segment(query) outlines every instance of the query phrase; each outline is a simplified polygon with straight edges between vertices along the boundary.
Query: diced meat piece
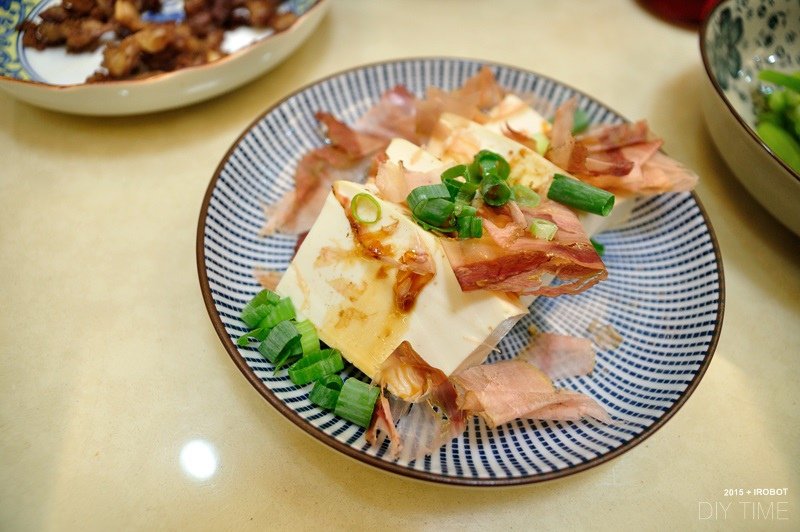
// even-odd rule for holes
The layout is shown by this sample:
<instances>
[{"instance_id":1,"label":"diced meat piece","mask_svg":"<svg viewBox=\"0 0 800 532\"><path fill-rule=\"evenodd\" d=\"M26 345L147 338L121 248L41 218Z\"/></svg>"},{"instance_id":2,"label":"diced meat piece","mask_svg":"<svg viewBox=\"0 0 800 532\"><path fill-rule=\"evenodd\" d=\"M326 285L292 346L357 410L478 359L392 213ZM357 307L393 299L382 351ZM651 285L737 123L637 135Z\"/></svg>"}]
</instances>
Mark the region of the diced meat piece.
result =
<instances>
[{"instance_id":1,"label":"diced meat piece","mask_svg":"<svg viewBox=\"0 0 800 532\"><path fill-rule=\"evenodd\" d=\"M67 21L64 25L66 32L66 42L67 50L74 53L96 49L103 34L113 29L110 24L91 19L85 19L83 20ZM75 22L75 24L70 24L70 22Z\"/></svg>"},{"instance_id":2,"label":"diced meat piece","mask_svg":"<svg viewBox=\"0 0 800 532\"><path fill-rule=\"evenodd\" d=\"M53 5L39 13L39 17L44 21L51 22L62 22L66 20L70 15L66 10L63 5Z\"/></svg>"},{"instance_id":3,"label":"diced meat piece","mask_svg":"<svg viewBox=\"0 0 800 532\"><path fill-rule=\"evenodd\" d=\"M140 31L133 35L135 39L142 51L152 54L157 53L165 49L174 39L174 25L170 24L148 24Z\"/></svg>"},{"instance_id":4,"label":"diced meat piece","mask_svg":"<svg viewBox=\"0 0 800 532\"><path fill-rule=\"evenodd\" d=\"M268 25L273 28L277 32L281 32L287 30L296 22L298 18L296 14L290 11L282 12L283 13L274 12L272 16L269 18Z\"/></svg>"},{"instance_id":5,"label":"diced meat piece","mask_svg":"<svg viewBox=\"0 0 800 532\"><path fill-rule=\"evenodd\" d=\"M65 10L65 11L69 13L71 17L78 17L88 15L95 6L95 0L64 0L61 4Z\"/></svg>"},{"instance_id":6,"label":"diced meat piece","mask_svg":"<svg viewBox=\"0 0 800 532\"><path fill-rule=\"evenodd\" d=\"M117 44L109 43L103 51L103 61L102 65L107 69L110 77L119 79L130 75L136 67L141 54L141 50L135 39L131 36L124 39Z\"/></svg>"},{"instance_id":7,"label":"diced meat piece","mask_svg":"<svg viewBox=\"0 0 800 532\"><path fill-rule=\"evenodd\" d=\"M117 1L114 7L114 20L123 27L131 31L137 31L145 25L140 18L140 14L133 2L129 0L117 0Z\"/></svg>"}]
</instances>

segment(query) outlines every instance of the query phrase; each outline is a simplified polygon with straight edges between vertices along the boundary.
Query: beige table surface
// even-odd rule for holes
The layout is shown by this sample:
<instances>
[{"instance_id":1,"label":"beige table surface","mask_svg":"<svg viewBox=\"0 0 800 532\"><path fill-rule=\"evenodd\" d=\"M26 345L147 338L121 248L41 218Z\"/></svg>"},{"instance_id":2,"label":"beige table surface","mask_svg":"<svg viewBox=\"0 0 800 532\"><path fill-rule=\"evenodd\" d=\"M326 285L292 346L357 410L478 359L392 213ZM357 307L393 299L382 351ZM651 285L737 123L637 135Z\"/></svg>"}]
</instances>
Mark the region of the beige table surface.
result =
<instances>
[{"instance_id":1,"label":"beige table surface","mask_svg":"<svg viewBox=\"0 0 800 532\"><path fill-rule=\"evenodd\" d=\"M408 529L639 529L800 528L800 404L800 241L757 207L720 159L704 126L697 94L703 76L695 33L654 20L632 1L521 1L337 0L313 37L276 70L225 96L180 110L128 118L88 118L39 110L0 93L0 506L0 529L114 530L119 529ZM268 106L302 85L339 70L367 62L418 55L452 55L497 61L541 72L584 90L630 118L645 117L666 140L666 149L703 176L697 191L710 216L722 251L726 286L725 324L713 362L696 392L675 417L643 444L609 463L567 478L538 485L501 489L450 488L396 477L358 463L318 443L282 417L249 385L221 346L204 308L196 273L195 236L201 201L216 165L243 129ZM216 474L200 482L185 473L178 456L191 440L207 441L217 455ZM724 497L725 488L789 488L785 497ZM752 520L746 502L773 503L771 519ZM719 509L717 516L704 520L702 501ZM718 504L730 505L727 519Z\"/></svg>"}]
</instances>

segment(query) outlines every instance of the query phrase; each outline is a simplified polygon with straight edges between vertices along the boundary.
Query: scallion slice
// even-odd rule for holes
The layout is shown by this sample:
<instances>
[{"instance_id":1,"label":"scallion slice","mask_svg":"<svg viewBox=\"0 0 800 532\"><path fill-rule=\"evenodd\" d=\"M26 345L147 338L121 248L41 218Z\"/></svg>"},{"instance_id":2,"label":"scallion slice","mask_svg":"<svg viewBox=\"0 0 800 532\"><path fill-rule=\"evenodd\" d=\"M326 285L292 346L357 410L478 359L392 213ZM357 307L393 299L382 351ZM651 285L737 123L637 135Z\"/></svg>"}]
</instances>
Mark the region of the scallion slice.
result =
<instances>
[{"instance_id":1,"label":"scallion slice","mask_svg":"<svg viewBox=\"0 0 800 532\"><path fill-rule=\"evenodd\" d=\"M415 218L437 228L447 230L453 227L455 219L454 213L455 209L455 204L448 199L440 198L435 198L419 202L412 211Z\"/></svg>"},{"instance_id":2,"label":"scallion slice","mask_svg":"<svg viewBox=\"0 0 800 532\"><path fill-rule=\"evenodd\" d=\"M365 428L369 426L377 399L380 393L379 388L370 385L355 378L348 378L344 383L337 400L334 410L335 414L356 424Z\"/></svg>"},{"instance_id":3,"label":"scallion slice","mask_svg":"<svg viewBox=\"0 0 800 532\"><path fill-rule=\"evenodd\" d=\"M325 349L301 358L290 367L288 371L289 377L292 382L297 385L303 385L312 382L332 373L336 373L344 369L344 364L340 352L335 349Z\"/></svg>"},{"instance_id":4,"label":"scallion slice","mask_svg":"<svg viewBox=\"0 0 800 532\"><path fill-rule=\"evenodd\" d=\"M280 322L293 319L297 316L291 300L287 297L281 299L276 303L270 307L267 313L258 325L259 328L263 328L270 329L276 326Z\"/></svg>"},{"instance_id":5,"label":"scallion slice","mask_svg":"<svg viewBox=\"0 0 800 532\"><path fill-rule=\"evenodd\" d=\"M472 216L467 215L457 219L458 238L462 239L475 238L480 238L482 235L482 219L476 216Z\"/></svg>"},{"instance_id":6,"label":"scallion slice","mask_svg":"<svg viewBox=\"0 0 800 532\"><path fill-rule=\"evenodd\" d=\"M446 185L442 184L436 184L432 185L426 185L420 186L412 190L408 195L406 199L408 206L413 212L419 204L425 201L438 198L447 199L451 199L450 193Z\"/></svg>"},{"instance_id":7,"label":"scallion slice","mask_svg":"<svg viewBox=\"0 0 800 532\"><path fill-rule=\"evenodd\" d=\"M582 132L588 128L589 124L589 116L587 112L583 109L577 108L574 113L573 118L572 134L577 134Z\"/></svg>"},{"instance_id":8,"label":"scallion slice","mask_svg":"<svg viewBox=\"0 0 800 532\"><path fill-rule=\"evenodd\" d=\"M295 344L299 343L300 335L295 326L292 322L287 320L279 323L271 329L265 339L259 346L258 350L264 357L276 366L276 370L285 363L287 359L293 355L295 351Z\"/></svg>"},{"instance_id":9,"label":"scallion slice","mask_svg":"<svg viewBox=\"0 0 800 532\"><path fill-rule=\"evenodd\" d=\"M246 333L240 336L237 342L237 346L244 347L249 345L250 341L256 341L260 342L264 340L269 332L269 329L257 328Z\"/></svg>"},{"instance_id":10,"label":"scallion slice","mask_svg":"<svg viewBox=\"0 0 800 532\"><path fill-rule=\"evenodd\" d=\"M550 141L546 134L542 133L536 133L531 137L535 144L535 148L536 152L543 156L544 156L550 146Z\"/></svg>"},{"instance_id":11,"label":"scallion slice","mask_svg":"<svg viewBox=\"0 0 800 532\"><path fill-rule=\"evenodd\" d=\"M607 216L614 207L615 196L611 193L580 181L560 174L555 174L547 194L548 198L571 207L602 216Z\"/></svg>"},{"instance_id":12,"label":"scallion slice","mask_svg":"<svg viewBox=\"0 0 800 532\"><path fill-rule=\"evenodd\" d=\"M458 204L467 204L471 203L477 192L479 185L473 182L467 182L460 186L457 194L454 198L454 201Z\"/></svg>"},{"instance_id":13,"label":"scallion slice","mask_svg":"<svg viewBox=\"0 0 800 532\"><path fill-rule=\"evenodd\" d=\"M357 193L351 200L350 210L353 217L358 222L362 224L371 224L377 222L381 217L381 207L377 200L371 195L367 193Z\"/></svg>"},{"instance_id":14,"label":"scallion slice","mask_svg":"<svg viewBox=\"0 0 800 532\"><path fill-rule=\"evenodd\" d=\"M605 246L601 243L597 241L590 237L590 241L593 246L598 254L598 255L603 256L603 255L605 251Z\"/></svg>"},{"instance_id":15,"label":"scallion slice","mask_svg":"<svg viewBox=\"0 0 800 532\"><path fill-rule=\"evenodd\" d=\"M521 184L515 184L512 188L515 201L522 206L535 207L540 203L540 198L538 194L530 188Z\"/></svg>"},{"instance_id":16,"label":"scallion slice","mask_svg":"<svg viewBox=\"0 0 800 532\"><path fill-rule=\"evenodd\" d=\"M458 218L465 216L474 216L478 213L476 208L466 204L457 203L455 204L454 215Z\"/></svg>"},{"instance_id":17,"label":"scallion slice","mask_svg":"<svg viewBox=\"0 0 800 532\"><path fill-rule=\"evenodd\" d=\"M493 206L501 206L508 202L512 194L511 189L507 182L494 173L490 173L484 176L480 188L483 201L487 204Z\"/></svg>"},{"instance_id":18,"label":"scallion slice","mask_svg":"<svg viewBox=\"0 0 800 532\"><path fill-rule=\"evenodd\" d=\"M443 172L442 171L441 178L443 182L447 179L454 179L459 177L463 178L463 182L470 181L470 177L469 166L462 164L451 167Z\"/></svg>"},{"instance_id":19,"label":"scallion slice","mask_svg":"<svg viewBox=\"0 0 800 532\"><path fill-rule=\"evenodd\" d=\"M547 240L549 241L553 239L558 229L557 225L551 221L539 218L533 218L530 225L529 229L531 233L535 238Z\"/></svg>"},{"instance_id":20,"label":"scallion slice","mask_svg":"<svg viewBox=\"0 0 800 532\"><path fill-rule=\"evenodd\" d=\"M459 202L469 203L473 198L477 189L477 183L470 181L461 174L465 174L469 175L469 171L467 165L460 165L442 173L442 182L447 188L450 194L450 198L454 201ZM456 172L447 173L454 169L459 170Z\"/></svg>"},{"instance_id":21,"label":"scallion slice","mask_svg":"<svg viewBox=\"0 0 800 532\"><path fill-rule=\"evenodd\" d=\"M490 174L494 174L503 180L507 179L510 174L510 164L500 154L487 150L480 150L474 157L474 162L480 170L484 180Z\"/></svg>"},{"instance_id":22,"label":"scallion slice","mask_svg":"<svg viewBox=\"0 0 800 532\"><path fill-rule=\"evenodd\" d=\"M240 317L245 324L252 329L255 328L268 312L269 308L280 300L280 296L270 290L265 289L256 294L244 307L240 313Z\"/></svg>"},{"instance_id":23,"label":"scallion slice","mask_svg":"<svg viewBox=\"0 0 800 532\"><path fill-rule=\"evenodd\" d=\"M300 346L301 354L305 356L320 350L320 345L317 330L313 323L308 320L304 320L296 323L295 326L300 336Z\"/></svg>"},{"instance_id":24,"label":"scallion slice","mask_svg":"<svg viewBox=\"0 0 800 532\"><path fill-rule=\"evenodd\" d=\"M329 374L315 381L314 385L308 397L310 402L328 410L334 410L338 397L343 385L341 377L337 374Z\"/></svg>"}]
</instances>

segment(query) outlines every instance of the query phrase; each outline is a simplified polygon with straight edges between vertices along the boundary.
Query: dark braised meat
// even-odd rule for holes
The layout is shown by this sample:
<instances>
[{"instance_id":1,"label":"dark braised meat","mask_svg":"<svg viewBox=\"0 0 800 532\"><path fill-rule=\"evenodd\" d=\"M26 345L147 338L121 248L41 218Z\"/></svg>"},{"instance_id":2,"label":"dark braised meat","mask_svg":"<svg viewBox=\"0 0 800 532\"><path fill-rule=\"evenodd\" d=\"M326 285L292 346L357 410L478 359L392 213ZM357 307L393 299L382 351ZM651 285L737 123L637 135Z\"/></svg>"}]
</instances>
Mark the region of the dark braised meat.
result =
<instances>
[{"instance_id":1,"label":"dark braised meat","mask_svg":"<svg viewBox=\"0 0 800 532\"><path fill-rule=\"evenodd\" d=\"M221 48L224 31L241 26L270 27L277 32L287 30L296 20L297 16L290 12L278 13L279 0L184 0L185 21L181 22L145 22L141 15L145 12L160 12L162 0L62 0L61 4L49 7L39 14L40 21L26 20L17 27L22 34L23 45L41 50L50 47L65 46L68 52L77 53L94 50L104 43L102 67L88 78L87 82L105 81L145 77L155 74L208 63L225 55Z\"/></svg>"}]
</instances>

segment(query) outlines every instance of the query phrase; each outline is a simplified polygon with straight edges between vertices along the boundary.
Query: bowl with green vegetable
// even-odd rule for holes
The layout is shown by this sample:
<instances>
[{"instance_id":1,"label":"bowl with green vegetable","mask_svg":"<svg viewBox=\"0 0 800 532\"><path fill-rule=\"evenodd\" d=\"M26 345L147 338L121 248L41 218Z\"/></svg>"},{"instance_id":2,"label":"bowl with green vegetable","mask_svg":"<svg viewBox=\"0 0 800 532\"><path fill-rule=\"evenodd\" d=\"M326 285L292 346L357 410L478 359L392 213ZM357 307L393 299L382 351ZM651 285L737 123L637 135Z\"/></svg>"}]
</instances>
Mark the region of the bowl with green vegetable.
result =
<instances>
[{"instance_id":1,"label":"bowl with green vegetable","mask_svg":"<svg viewBox=\"0 0 800 532\"><path fill-rule=\"evenodd\" d=\"M723 158L736 176L759 203L792 231L800 236L800 210L796 207L800 199L800 2L787 0L729 0L720 2L707 18L700 33L700 49L707 77L702 93L703 111L709 131Z\"/></svg>"}]
</instances>

